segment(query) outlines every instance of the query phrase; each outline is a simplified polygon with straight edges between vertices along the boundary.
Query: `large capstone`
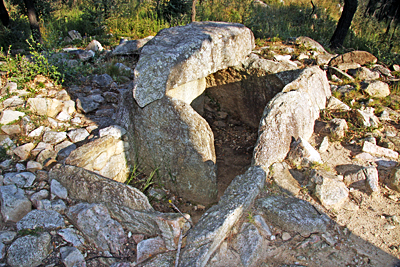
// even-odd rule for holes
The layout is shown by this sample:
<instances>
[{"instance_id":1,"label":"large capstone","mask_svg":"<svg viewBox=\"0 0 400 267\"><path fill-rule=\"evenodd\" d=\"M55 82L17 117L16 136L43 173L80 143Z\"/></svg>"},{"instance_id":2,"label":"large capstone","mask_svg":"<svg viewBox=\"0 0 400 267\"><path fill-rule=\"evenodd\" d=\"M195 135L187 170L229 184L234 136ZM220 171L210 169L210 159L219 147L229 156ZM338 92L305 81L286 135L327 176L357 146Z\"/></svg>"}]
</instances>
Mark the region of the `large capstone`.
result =
<instances>
[{"instance_id":1,"label":"large capstone","mask_svg":"<svg viewBox=\"0 0 400 267\"><path fill-rule=\"evenodd\" d=\"M160 32L142 48L140 58L134 72L135 77L133 95L140 107L143 107L155 101L164 97L167 92L181 85L203 78L210 74L222 69L240 64L254 47L254 37L252 31L240 24L235 23L213 22L195 22L186 26L176 27L165 29Z\"/></svg>"}]
</instances>

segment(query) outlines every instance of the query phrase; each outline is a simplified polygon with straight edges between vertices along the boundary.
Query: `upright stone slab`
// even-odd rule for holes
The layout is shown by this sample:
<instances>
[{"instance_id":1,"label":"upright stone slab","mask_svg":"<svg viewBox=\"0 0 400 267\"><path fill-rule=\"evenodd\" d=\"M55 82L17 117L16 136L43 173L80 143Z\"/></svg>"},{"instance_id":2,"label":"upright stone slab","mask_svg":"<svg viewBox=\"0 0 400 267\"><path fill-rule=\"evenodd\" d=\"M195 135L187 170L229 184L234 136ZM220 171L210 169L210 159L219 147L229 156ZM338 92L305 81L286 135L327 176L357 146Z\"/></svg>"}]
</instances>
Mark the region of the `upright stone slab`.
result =
<instances>
[{"instance_id":1,"label":"upright stone slab","mask_svg":"<svg viewBox=\"0 0 400 267\"><path fill-rule=\"evenodd\" d=\"M122 98L129 103L125 102L122 107L130 106L128 113L117 117L123 118L128 114L127 124L122 125L130 130L128 135L131 140L130 158L134 158L144 167L144 171L148 173L157 170L154 178L184 198L203 204L215 203L217 196L216 169L216 159L214 145L214 137L211 129L207 122L188 104L173 98L165 97L148 105L141 109L132 98L131 92L126 92Z\"/></svg>"},{"instance_id":2,"label":"upright stone slab","mask_svg":"<svg viewBox=\"0 0 400 267\"><path fill-rule=\"evenodd\" d=\"M259 137L257 141L253 155L253 163L267 168L275 162L282 161L286 156L289 151L292 137L297 138L300 136L307 140L311 137L314 129L314 125L315 121L319 116L320 109L324 109L326 104L326 98L331 95L329 84L325 73L317 67L307 68L308 69L283 72L276 75L280 77L280 80L286 84L281 93L277 94L268 104L265 108L259 127Z\"/></svg>"},{"instance_id":3,"label":"upright stone slab","mask_svg":"<svg viewBox=\"0 0 400 267\"><path fill-rule=\"evenodd\" d=\"M142 48L140 58L134 72L135 76L133 94L135 99L141 108L154 101L163 98L168 91L185 84L205 77L210 74L222 69L240 64L254 47L254 37L251 30L240 24L235 23L213 22L195 22L185 26L181 26L165 29L160 32Z\"/></svg>"}]
</instances>

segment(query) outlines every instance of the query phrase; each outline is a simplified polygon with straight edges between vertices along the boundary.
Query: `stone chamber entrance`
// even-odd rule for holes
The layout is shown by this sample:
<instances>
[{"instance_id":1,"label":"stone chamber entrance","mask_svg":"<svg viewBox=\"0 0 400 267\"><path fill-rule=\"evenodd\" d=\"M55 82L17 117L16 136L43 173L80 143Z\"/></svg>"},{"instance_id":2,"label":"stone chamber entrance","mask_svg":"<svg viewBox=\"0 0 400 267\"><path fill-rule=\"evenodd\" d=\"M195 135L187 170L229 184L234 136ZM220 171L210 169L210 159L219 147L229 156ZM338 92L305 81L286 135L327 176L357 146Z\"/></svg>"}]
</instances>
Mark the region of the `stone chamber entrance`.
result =
<instances>
[{"instance_id":1,"label":"stone chamber entrance","mask_svg":"<svg viewBox=\"0 0 400 267\"><path fill-rule=\"evenodd\" d=\"M235 177L246 172L251 165L253 152L258 136L258 128L264 109L267 104L275 95L281 91L284 86L281 80L277 78L275 74L268 74L265 70L253 68L232 67L219 71L206 77L207 86L205 91L190 104L207 122L213 131L217 170L218 201L228 186ZM178 196L172 196L172 200L180 211L191 215L194 224L199 220L201 216L209 207L194 204ZM150 195L150 199L154 208L164 212L176 212L176 208L162 202L152 199Z\"/></svg>"}]
</instances>

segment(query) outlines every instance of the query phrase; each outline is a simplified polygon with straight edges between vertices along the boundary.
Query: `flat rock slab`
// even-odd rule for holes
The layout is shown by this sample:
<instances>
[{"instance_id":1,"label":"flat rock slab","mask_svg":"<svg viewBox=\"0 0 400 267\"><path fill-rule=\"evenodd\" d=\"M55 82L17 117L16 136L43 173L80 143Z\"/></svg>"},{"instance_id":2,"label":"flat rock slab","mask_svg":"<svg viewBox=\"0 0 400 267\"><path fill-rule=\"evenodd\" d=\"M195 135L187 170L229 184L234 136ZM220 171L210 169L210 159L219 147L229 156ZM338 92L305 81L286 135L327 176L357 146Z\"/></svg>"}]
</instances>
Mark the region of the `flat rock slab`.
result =
<instances>
[{"instance_id":1,"label":"flat rock slab","mask_svg":"<svg viewBox=\"0 0 400 267\"><path fill-rule=\"evenodd\" d=\"M365 51L353 51L344 54L332 59L329 64L331 66L338 66L339 64L348 63L357 63L361 65L363 65L369 63L375 63L377 62L377 58L371 54Z\"/></svg>"},{"instance_id":2,"label":"flat rock slab","mask_svg":"<svg viewBox=\"0 0 400 267\"><path fill-rule=\"evenodd\" d=\"M286 231L294 231L298 232L303 236L309 236L311 233L322 232L326 231L328 218L328 216L320 215L312 205L305 201L293 197L275 196L272 196L260 199L256 201L256 207L265 214L270 222L280 228Z\"/></svg>"},{"instance_id":3,"label":"flat rock slab","mask_svg":"<svg viewBox=\"0 0 400 267\"><path fill-rule=\"evenodd\" d=\"M85 234L89 241L101 250L113 253L121 253L127 240L127 238L121 225L116 221L111 218L107 208L101 204L78 203L80 204L70 207L66 214L69 220L71 220L81 232Z\"/></svg>"},{"instance_id":4,"label":"flat rock slab","mask_svg":"<svg viewBox=\"0 0 400 267\"><path fill-rule=\"evenodd\" d=\"M245 174L237 176L228 187L218 203L207 211L196 225L189 233L187 239L187 244L182 253L179 266L183 267L206 266L211 256L218 248L223 241L227 236L229 232L242 215L250 206L263 187L266 179L266 174L261 167L250 167Z\"/></svg>"},{"instance_id":5,"label":"flat rock slab","mask_svg":"<svg viewBox=\"0 0 400 267\"><path fill-rule=\"evenodd\" d=\"M43 233L39 236L30 236L32 235L24 236L19 238L12 244L8 250L8 258L7 262L10 266L15 267L28 267L37 266L41 264L43 260L47 257L50 252L50 245L51 237L49 233Z\"/></svg>"},{"instance_id":6,"label":"flat rock slab","mask_svg":"<svg viewBox=\"0 0 400 267\"><path fill-rule=\"evenodd\" d=\"M101 176L97 174L78 167L66 165L64 166L58 164L50 170L49 175L50 180L54 179L58 181L67 189L69 197L75 199L91 203L95 202L99 203L102 202L111 203L130 208L134 210L153 210L146 196L137 189Z\"/></svg>"},{"instance_id":7,"label":"flat rock slab","mask_svg":"<svg viewBox=\"0 0 400 267\"><path fill-rule=\"evenodd\" d=\"M60 228L65 227L65 223L63 217L58 212L51 210L32 210L17 223L17 230L31 229L42 228L48 230L54 230Z\"/></svg>"},{"instance_id":8,"label":"flat rock slab","mask_svg":"<svg viewBox=\"0 0 400 267\"><path fill-rule=\"evenodd\" d=\"M254 46L254 37L251 30L240 24L235 23L215 22L195 22L185 26L181 26L165 29L160 32L142 48L140 58L134 72L135 77L134 82L133 95L140 107L144 107L154 101L163 98L166 92L180 85L203 78L212 73L230 66L234 66L244 61L245 57L250 54Z\"/></svg>"}]
</instances>

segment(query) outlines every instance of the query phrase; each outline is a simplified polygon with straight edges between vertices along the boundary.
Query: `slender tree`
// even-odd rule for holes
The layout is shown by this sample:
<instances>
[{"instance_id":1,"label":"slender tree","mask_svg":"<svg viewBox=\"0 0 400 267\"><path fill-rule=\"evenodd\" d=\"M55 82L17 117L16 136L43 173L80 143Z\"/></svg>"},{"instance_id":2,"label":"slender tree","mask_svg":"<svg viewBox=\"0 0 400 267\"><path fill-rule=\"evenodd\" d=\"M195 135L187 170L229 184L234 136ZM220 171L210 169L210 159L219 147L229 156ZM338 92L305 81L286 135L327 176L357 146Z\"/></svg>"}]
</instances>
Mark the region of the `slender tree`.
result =
<instances>
[{"instance_id":1,"label":"slender tree","mask_svg":"<svg viewBox=\"0 0 400 267\"><path fill-rule=\"evenodd\" d=\"M8 27L10 21L8 12L4 4L3 0L0 0L0 20L5 27Z\"/></svg>"},{"instance_id":2,"label":"slender tree","mask_svg":"<svg viewBox=\"0 0 400 267\"><path fill-rule=\"evenodd\" d=\"M34 0L24 0L25 5L27 12L29 22L33 37L36 42L43 44L43 40L42 39L40 30L39 23L35 7L33 1Z\"/></svg>"},{"instance_id":3,"label":"slender tree","mask_svg":"<svg viewBox=\"0 0 400 267\"><path fill-rule=\"evenodd\" d=\"M332 48L337 48L343 46L344 41L349 29L351 25L352 20L357 9L358 4L358 0L344 0L344 8L341 16L338 22L337 27L333 35L330 40L330 44Z\"/></svg>"},{"instance_id":4,"label":"slender tree","mask_svg":"<svg viewBox=\"0 0 400 267\"><path fill-rule=\"evenodd\" d=\"M196 20L196 8L197 0L193 0L192 3L192 11L191 18L191 22L195 22Z\"/></svg>"}]
</instances>

